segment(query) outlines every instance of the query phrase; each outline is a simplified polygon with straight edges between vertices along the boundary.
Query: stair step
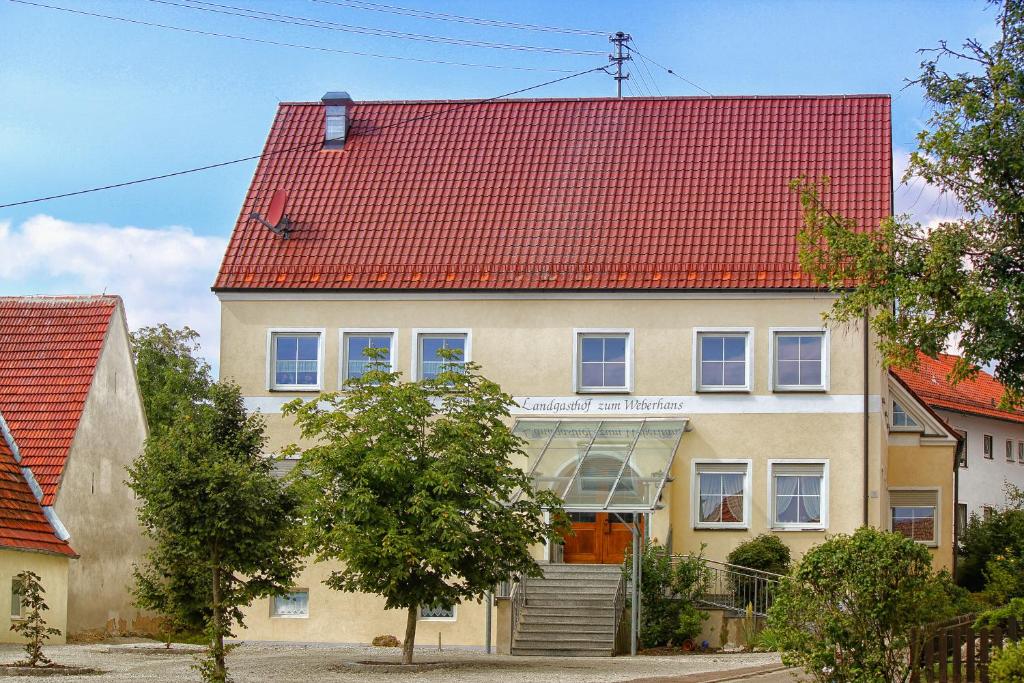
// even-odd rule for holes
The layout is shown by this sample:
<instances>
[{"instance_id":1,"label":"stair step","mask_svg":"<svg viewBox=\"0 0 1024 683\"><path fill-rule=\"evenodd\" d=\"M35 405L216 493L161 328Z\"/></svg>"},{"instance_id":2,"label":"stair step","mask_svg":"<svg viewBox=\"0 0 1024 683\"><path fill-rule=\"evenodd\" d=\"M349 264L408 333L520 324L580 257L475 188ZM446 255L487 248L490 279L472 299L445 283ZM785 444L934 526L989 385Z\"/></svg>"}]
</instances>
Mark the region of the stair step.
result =
<instances>
[{"instance_id":1,"label":"stair step","mask_svg":"<svg viewBox=\"0 0 1024 683\"><path fill-rule=\"evenodd\" d=\"M519 634L538 633L562 633L569 632L581 634L586 633L611 633L614 627L614 620L610 619L600 622L583 622L564 619L556 620L532 620L519 625Z\"/></svg>"},{"instance_id":2,"label":"stair step","mask_svg":"<svg viewBox=\"0 0 1024 683\"><path fill-rule=\"evenodd\" d=\"M517 633L513 640L514 644L521 646L527 643L535 643L541 646L557 643L561 645L565 643L592 643L596 645L611 644L614 640L614 634L610 627L602 633L581 633L573 631L551 632L535 632Z\"/></svg>"},{"instance_id":3,"label":"stair step","mask_svg":"<svg viewBox=\"0 0 1024 683\"><path fill-rule=\"evenodd\" d=\"M615 586L608 587L598 586L566 585L562 586L554 585L529 585L527 588L527 598L537 595L545 595L550 594L570 596L589 596L615 598L616 591Z\"/></svg>"},{"instance_id":4,"label":"stair step","mask_svg":"<svg viewBox=\"0 0 1024 683\"><path fill-rule=\"evenodd\" d=\"M512 647L511 651L514 656L538 656L557 657L561 658L568 657L610 657L614 654L609 650L584 650L562 649L544 649L522 648Z\"/></svg>"},{"instance_id":5,"label":"stair step","mask_svg":"<svg viewBox=\"0 0 1024 683\"><path fill-rule=\"evenodd\" d=\"M550 595L528 596L527 601L528 605L544 606L587 607L612 607L612 601L609 597L603 596L586 596L582 595L567 599L554 594Z\"/></svg>"}]
</instances>

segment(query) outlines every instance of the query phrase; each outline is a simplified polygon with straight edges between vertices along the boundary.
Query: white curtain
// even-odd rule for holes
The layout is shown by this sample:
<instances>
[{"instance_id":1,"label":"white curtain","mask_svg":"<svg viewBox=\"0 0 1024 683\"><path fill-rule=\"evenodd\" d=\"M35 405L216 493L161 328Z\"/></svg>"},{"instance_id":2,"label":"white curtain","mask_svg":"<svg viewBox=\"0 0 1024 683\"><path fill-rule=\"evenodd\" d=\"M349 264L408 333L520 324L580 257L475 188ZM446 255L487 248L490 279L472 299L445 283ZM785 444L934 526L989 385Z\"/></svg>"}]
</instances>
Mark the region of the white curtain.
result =
<instances>
[{"instance_id":1,"label":"white curtain","mask_svg":"<svg viewBox=\"0 0 1024 683\"><path fill-rule=\"evenodd\" d=\"M818 477L806 476L800 478L803 507L806 514L806 519L801 519L800 522L818 523L821 521L820 512L821 479Z\"/></svg>"},{"instance_id":2,"label":"white curtain","mask_svg":"<svg viewBox=\"0 0 1024 683\"><path fill-rule=\"evenodd\" d=\"M796 494L798 487L799 477L793 476L777 476L775 479L776 511L775 516L777 522L783 522L798 521L796 508L797 502Z\"/></svg>"}]
</instances>

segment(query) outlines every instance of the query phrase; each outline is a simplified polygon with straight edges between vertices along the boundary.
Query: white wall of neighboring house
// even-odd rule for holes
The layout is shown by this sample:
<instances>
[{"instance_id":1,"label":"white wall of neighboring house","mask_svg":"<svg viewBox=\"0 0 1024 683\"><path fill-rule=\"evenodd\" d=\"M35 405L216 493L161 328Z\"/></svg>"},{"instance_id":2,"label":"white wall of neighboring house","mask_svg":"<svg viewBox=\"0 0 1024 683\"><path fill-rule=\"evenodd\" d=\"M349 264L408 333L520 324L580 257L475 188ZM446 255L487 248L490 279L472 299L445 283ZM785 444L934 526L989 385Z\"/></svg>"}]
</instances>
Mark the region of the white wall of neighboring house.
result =
<instances>
[{"instance_id":1,"label":"white wall of neighboring house","mask_svg":"<svg viewBox=\"0 0 1024 683\"><path fill-rule=\"evenodd\" d=\"M967 434L967 466L959 468L959 503L967 505L967 515L982 514L982 507L1002 508L1007 503L1004 490L1006 481L1024 489L1024 463L1020 462L1020 444L1024 442L1024 424L938 409L935 411L954 428ZM992 436L992 459L986 459L984 455L984 435ZM1006 441L1012 441L1014 462L1007 461Z\"/></svg>"}]
</instances>

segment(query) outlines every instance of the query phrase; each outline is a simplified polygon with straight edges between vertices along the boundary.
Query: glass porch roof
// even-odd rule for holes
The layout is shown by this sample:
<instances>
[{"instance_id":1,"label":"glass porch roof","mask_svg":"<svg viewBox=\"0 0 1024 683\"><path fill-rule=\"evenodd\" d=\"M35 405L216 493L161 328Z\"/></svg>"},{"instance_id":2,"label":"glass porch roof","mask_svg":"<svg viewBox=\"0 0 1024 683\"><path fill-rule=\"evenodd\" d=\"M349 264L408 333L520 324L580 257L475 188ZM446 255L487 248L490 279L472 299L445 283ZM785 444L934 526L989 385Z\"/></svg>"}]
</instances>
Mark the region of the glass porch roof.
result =
<instances>
[{"instance_id":1,"label":"glass porch roof","mask_svg":"<svg viewBox=\"0 0 1024 683\"><path fill-rule=\"evenodd\" d=\"M563 498L567 509L630 512L649 512L655 509L667 479L675 453L687 423L686 419L649 419L630 420L520 419L514 425L514 433L528 443L524 448L528 458L526 469L536 490L551 490Z\"/></svg>"}]
</instances>

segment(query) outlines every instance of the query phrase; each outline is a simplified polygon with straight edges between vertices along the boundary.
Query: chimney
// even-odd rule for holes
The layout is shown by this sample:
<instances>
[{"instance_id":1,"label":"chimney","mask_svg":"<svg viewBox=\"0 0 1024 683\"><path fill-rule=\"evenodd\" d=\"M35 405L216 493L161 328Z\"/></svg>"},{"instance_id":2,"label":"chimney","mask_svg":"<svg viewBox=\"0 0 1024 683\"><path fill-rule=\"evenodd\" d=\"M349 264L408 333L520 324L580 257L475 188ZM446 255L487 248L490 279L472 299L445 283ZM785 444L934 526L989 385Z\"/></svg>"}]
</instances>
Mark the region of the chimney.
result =
<instances>
[{"instance_id":1,"label":"chimney","mask_svg":"<svg viewBox=\"0 0 1024 683\"><path fill-rule=\"evenodd\" d=\"M353 102L348 92L328 92L320 99L325 106L325 128L324 149L342 149L344 146L350 121Z\"/></svg>"}]
</instances>

